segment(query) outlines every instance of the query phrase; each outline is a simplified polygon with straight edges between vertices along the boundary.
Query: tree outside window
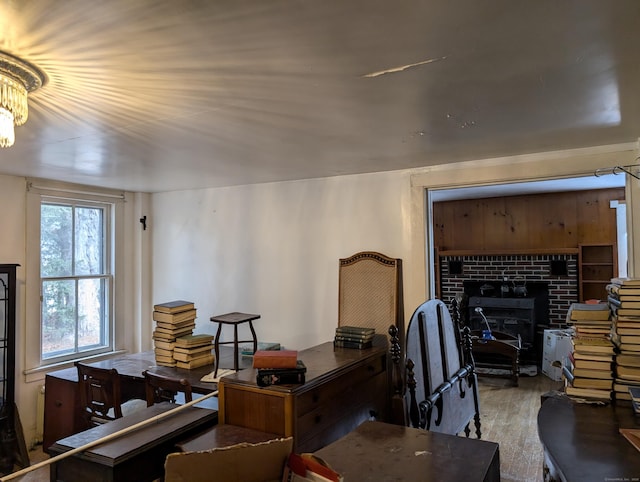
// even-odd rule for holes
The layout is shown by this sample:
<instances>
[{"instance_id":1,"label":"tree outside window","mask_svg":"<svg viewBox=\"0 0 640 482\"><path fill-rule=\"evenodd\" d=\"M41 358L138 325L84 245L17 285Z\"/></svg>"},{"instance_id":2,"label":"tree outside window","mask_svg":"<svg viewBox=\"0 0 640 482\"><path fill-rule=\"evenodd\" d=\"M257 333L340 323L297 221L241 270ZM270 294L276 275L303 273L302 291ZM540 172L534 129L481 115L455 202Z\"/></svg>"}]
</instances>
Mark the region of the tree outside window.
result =
<instances>
[{"instance_id":1,"label":"tree outside window","mask_svg":"<svg viewBox=\"0 0 640 482\"><path fill-rule=\"evenodd\" d=\"M108 230L109 204L92 205L47 200L41 203L41 236L40 240L41 262L41 352L43 360L101 349L110 345L109 334L109 316L111 276L108 259Z\"/></svg>"}]
</instances>

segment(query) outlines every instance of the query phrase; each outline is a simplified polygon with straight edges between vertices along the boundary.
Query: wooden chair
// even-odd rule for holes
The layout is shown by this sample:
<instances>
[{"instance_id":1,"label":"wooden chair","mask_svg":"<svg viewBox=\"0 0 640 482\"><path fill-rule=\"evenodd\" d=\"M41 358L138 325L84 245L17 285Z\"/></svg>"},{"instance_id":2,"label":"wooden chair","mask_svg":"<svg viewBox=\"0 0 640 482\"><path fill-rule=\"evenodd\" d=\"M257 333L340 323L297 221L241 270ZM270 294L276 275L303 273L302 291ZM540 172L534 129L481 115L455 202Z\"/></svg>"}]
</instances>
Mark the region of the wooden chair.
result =
<instances>
[{"instance_id":1,"label":"wooden chair","mask_svg":"<svg viewBox=\"0 0 640 482\"><path fill-rule=\"evenodd\" d=\"M402 380L394 380L395 393L394 398L403 402L394 404L396 408L401 407L404 413L394 415L395 421L408 422L414 427L455 435L464 432L468 438L470 431L470 422L474 420L477 438L481 438L478 389L472 353L470 330L465 326L462 335L458 324L459 314L455 301L453 306L456 322L453 321L445 304L439 300L430 300L419 306L411 317L406 336L406 357L402 357L399 347L399 334L393 326L390 330L392 336L391 359L398 367L404 358L406 371L398 368L393 371L396 378L399 372Z\"/></svg>"},{"instance_id":2,"label":"wooden chair","mask_svg":"<svg viewBox=\"0 0 640 482\"><path fill-rule=\"evenodd\" d=\"M79 400L83 418L86 428L90 428L122 417L147 406L143 400L133 399L122 403L120 378L116 369L110 369L100 368L75 362L78 373Z\"/></svg>"},{"instance_id":3,"label":"wooden chair","mask_svg":"<svg viewBox=\"0 0 640 482\"><path fill-rule=\"evenodd\" d=\"M391 258L380 253L368 251L364 251L339 260L339 303L338 326L374 327L377 334L387 334L390 325L396 326L401 333L404 329L404 315L402 285L402 259Z\"/></svg>"},{"instance_id":4,"label":"wooden chair","mask_svg":"<svg viewBox=\"0 0 640 482\"><path fill-rule=\"evenodd\" d=\"M170 377L145 370L143 373L145 380L145 387L146 401L148 406L165 401L175 403L178 393L183 393L185 402L192 402L192 388L190 382L183 378L181 379Z\"/></svg>"}]
</instances>

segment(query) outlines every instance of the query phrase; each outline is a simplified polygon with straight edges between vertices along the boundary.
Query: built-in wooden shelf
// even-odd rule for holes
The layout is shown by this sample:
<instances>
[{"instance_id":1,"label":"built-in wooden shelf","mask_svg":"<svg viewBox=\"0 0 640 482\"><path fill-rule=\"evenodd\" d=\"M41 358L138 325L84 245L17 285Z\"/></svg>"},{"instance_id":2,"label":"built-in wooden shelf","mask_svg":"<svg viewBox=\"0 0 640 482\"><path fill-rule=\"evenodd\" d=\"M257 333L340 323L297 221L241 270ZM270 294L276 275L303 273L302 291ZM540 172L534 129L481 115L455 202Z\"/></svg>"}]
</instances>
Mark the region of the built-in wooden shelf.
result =
<instances>
[{"instance_id":1,"label":"built-in wooden shelf","mask_svg":"<svg viewBox=\"0 0 640 482\"><path fill-rule=\"evenodd\" d=\"M579 253L579 248L550 248L548 249L530 249L532 250L523 249L511 250L507 249L485 250L481 251L475 250L438 250L437 252L438 256L498 256L521 255L575 255Z\"/></svg>"}]
</instances>

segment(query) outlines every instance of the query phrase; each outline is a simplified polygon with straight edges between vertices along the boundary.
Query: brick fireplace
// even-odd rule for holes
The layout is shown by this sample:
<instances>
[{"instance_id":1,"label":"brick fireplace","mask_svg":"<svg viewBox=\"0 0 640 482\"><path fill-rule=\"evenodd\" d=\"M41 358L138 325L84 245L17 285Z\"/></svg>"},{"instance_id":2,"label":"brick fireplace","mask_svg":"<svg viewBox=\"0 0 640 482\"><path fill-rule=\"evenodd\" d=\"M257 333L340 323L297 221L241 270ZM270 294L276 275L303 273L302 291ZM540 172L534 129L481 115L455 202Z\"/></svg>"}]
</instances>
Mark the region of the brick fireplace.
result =
<instances>
[{"instance_id":1,"label":"brick fireplace","mask_svg":"<svg viewBox=\"0 0 640 482\"><path fill-rule=\"evenodd\" d=\"M528 296L533 297L541 295L548 299L548 313L537 313L532 351L540 354L543 330L548 328L557 329L566 327L566 314L571 303L578 301L578 286L577 255L569 254L546 254L542 255L455 255L439 256L440 276L440 298L448 304L458 294L465 293L469 296L480 296L479 287L486 284L494 287L492 293L490 289L483 296L502 298L501 287L504 275L509 281L511 293L505 293L505 297L517 297L513 291L514 281L519 285L527 283L532 289ZM547 305L544 299L545 312Z\"/></svg>"}]
</instances>

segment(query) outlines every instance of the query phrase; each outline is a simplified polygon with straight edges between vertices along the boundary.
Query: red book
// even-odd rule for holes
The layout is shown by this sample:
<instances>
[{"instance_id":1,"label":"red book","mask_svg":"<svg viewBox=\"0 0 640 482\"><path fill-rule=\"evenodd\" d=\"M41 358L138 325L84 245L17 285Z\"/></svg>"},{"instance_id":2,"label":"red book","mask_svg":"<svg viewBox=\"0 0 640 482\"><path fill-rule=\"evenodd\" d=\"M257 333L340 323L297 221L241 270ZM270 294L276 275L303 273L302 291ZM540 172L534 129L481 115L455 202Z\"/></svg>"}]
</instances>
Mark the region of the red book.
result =
<instances>
[{"instance_id":1,"label":"red book","mask_svg":"<svg viewBox=\"0 0 640 482\"><path fill-rule=\"evenodd\" d=\"M253 368L296 368L298 352L295 350L257 350L253 356Z\"/></svg>"}]
</instances>

